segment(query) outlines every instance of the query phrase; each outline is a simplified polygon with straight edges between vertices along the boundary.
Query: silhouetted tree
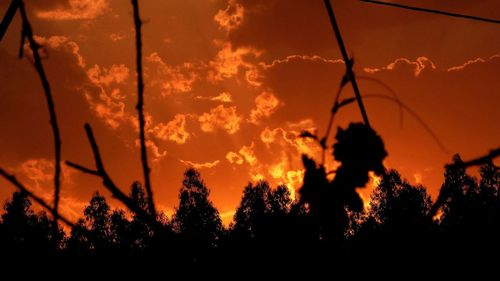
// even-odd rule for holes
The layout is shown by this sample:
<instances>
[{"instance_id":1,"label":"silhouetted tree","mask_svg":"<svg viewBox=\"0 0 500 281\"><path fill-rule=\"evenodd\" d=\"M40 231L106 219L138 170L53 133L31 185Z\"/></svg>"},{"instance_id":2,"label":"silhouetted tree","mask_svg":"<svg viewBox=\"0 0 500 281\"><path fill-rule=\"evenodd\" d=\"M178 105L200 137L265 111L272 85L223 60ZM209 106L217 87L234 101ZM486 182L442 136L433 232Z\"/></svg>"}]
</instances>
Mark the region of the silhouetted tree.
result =
<instances>
[{"instance_id":1,"label":"silhouetted tree","mask_svg":"<svg viewBox=\"0 0 500 281\"><path fill-rule=\"evenodd\" d=\"M445 175L445 180L441 188L443 194L447 195L442 208L441 225L446 231L454 234L461 235L471 231L470 227L474 226L479 218L480 213L478 213L481 203L480 201L481 193L475 179L467 174L460 157L458 154L453 157L453 165L446 168Z\"/></svg>"},{"instance_id":2,"label":"silhouetted tree","mask_svg":"<svg viewBox=\"0 0 500 281\"><path fill-rule=\"evenodd\" d=\"M141 253L147 248L151 246L153 233L151 227L138 216L134 213L130 225L131 237L130 246L134 253ZM149 212L147 196L144 189L139 182L135 181L131 186L129 196L135 204L145 211Z\"/></svg>"},{"instance_id":3,"label":"silhouetted tree","mask_svg":"<svg viewBox=\"0 0 500 281\"><path fill-rule=\"evenodd\" d=\"M114 210L111 215L110 220L110 236L112 237L113 251L115 254L122 255L132 255L134 252L135 233L131 230L131 222L127 219L123 210Z\"/></svg>"},{"instance_id":4,"label":"silhouetted tree","mask_svg":"<svg viewBox=\"0 0 500 281\"><path fill-rule=\"evenodd\" d=\"M403 180L398 172L394 170L391 170L383 176L381 182L374 191L372 195L369 215L374 217L387 231L403 231L412 232L423 227L427 227L430 221L428 217L432 202L430 197L427 193L425 188L421 185L415 186L410 185L407 181Z\"/></svg>"},{"instance_id":5,"label":"silhouetted tree","mask_svg":"<svg viewBox=\"0 0 500 281\"><path fill-rule=\"evenodd\" d=\"M189 168L185 172L179 196L180 199L179 206L176 210L173 220L174 227L180 234L183 240L187 242L190 248L197 248L202 249L214 247L218 244L219 237L223 229L221 220L217 209L213 206L211 201L208 199L209 191L202 180L198 171L193 168Z\"/></svg>"},{"instance_id":6,"label":"silhouetted tree","mask_svg":"<svg viewBox=\"0 0 500 281\"><path fill-rule=\"evenodd\" d=\"M111 227L111 213L110 208L105 199L99 192L95 192L89 203L89 205L84 208L84 219L77 222L77 227L72 230L71 236L68 240L68 245L70 252L76 252L82 255L92 254L93 255L108 255L112 253L113 249L113 242L115 241Z\"/></svg>"},{"instance_id":7,"label":"silhouetted tree","mask_svg":"<svg viewBox=\"0 0 500 281\"><path fill-rule=\"evenodd\" d=\"M64 238L64 234L44 212L37 216L31 208L31 202L28 198L27 194L23 192L17 191L13 193L12 198L5 203L4 208L5 213L2 216L2 221L0 225L0 251L2 254L19 255L53 255L57 253L61 246L62 239Z\"/></svg>"},{"instance_id":8,"label":"silhouetted tree","mask_svg":"<svg viewBox=\"0 0 500 281\"><path fill-rule=\"evenodd\" d=\"M235 223L233 227L233 233L240 239L249 239L258 237L261 230L264 226L265 222L264 222L266 214L270 212L269 202L268 198L270 191L268 183L264 181L260 181L254 186L250 183L245 187L240 205L237 210L234 217Z\"/></svg>"},{"instance_id":9,"label":"silhouetted tree","mask_svg":"<svg viewBox=\"0 0 500 281\"><path fill-rule=\"evenodd\" d=\"M500 243L498 239L499 230L498 199L498 168L491 163L482 166L480 170L481 176L480 184L476 183L476 179L467 174L462 160L459 155L455 155L453 159L453 164L446 167L445 180L441 188L440 197L443 201L440 227L442 231L440 243L444 248L443 252L462 255L469 253L496 254L496 251L500 249Z\"/></svg>"},{"instance_id":10,"label":"silhouetted tree","mask_svg":"<svg viewBox=\"0 0 500 281\"><path fill-rule=\"evenodd\" d=\"M355 242L360 249L376 249L386 254L392 254L425 253L426 244L431 237L433 226L432 220L429 214L432 206L432 202L424 187L420 185L414 186L410 185L407 181L403 180L398 172L394 170L389 170L382 178L380 183L372 194L370 208L366 217L355 235Z\"/></svg>"},{"instance_id":11,"label":"silhouetted tree","mask_svg":"<svg viewBox=\"0 0 500 281\"><path fill-rule=\"evenodd\" d=\"M92 252L93 247L91 242L86 224L84 219L79 219L76 223L74 228L72 228L69 236L66 241L66 252L68 256L86 256L90 255L93 251Z\"/></svg>"},{"instance_id":12,"label":"silhouetted tree","mask_svg":"<svg viewBox=\"0 0 500 281\"><path fill-rule=\"evenodd\" d=\"M236 239L248 240L249 239L268 239L272 236L278 236L280 229L285 227L285 225L292 200L291 201L290 193L287 187L283 185L279 186L274 190L271 189L266 181L259 181L255 186L250 183L245 187L240 205L237 210L234 217L235 222L232 230Z\"/></svg>"}]
</instances>

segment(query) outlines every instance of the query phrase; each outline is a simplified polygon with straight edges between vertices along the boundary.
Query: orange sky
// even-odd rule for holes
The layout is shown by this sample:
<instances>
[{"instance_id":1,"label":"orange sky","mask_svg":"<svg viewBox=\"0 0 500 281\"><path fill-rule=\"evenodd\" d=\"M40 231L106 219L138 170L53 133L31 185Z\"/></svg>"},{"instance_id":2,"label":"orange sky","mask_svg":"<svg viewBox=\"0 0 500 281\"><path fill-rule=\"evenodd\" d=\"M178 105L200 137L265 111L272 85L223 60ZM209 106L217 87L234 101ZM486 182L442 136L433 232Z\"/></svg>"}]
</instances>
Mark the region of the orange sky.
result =
<instances>
[{"instance_id":1,"label":"orange sky","mask_svg":"<svg viewBox=\"0 0 500 281\"><path fill-rule=\"evenodd\" d=\"M318 147L295 137L303 129L317 129L323 135L336 88L343 74L344 67L322 1L318 0L228 0L140 1L143 27L146 108L148 121L147 133L153 185L158 206L169 213L176 207L183 172L189 164L198 168L211 191L210 197L227 223L232 217L232 213L240 201L242 188L250 181L265 178L273 184L286 183L292 188L299 188L302 169L299 155L304 152L317 156ZM500 144L499 106L500 102L500 26L496 25L371 5L353 0L332 0L348 50L355 57L355 66L362 94L390 94L381 86L363 77L383 81L434 130L449 152L443 152L415 119L406 113L401 128L397 106L384 100L368 99L364 102L372 125L383 138L389 153L386 166L398 169L411 183L420 182L435 196L442 180L443 167L457 151L466 159L481 155ZM93 167L92 156L82 127L86 121L92 124L109 172L120 186L127 189L134 180L142 180L135 122L136 95L134 34L130 2L121 0L71 0L45 1L25 0L34 31L47 53L44 63L53 91L63 141L62 158ZM27 59L17 60L20 36L20 19L17 15L0 46L0 129L0 166L9 169L34 191L49 198L52 193L53 147L47 109L38 77ZM75 220L96 189L104 192L99 179L65 168L61 204L67 216ZM399 0L400 3L492 18L500 18L500 2L496 0ZM339 111L335 126L344 126L353 121L361 121L356 105ZM15 188L0 178L0 200L5 200ZM10 1L2 0L0 4L2 14ZM343 96L353 96L348 86Z\"/></svg>"}]
</instances>

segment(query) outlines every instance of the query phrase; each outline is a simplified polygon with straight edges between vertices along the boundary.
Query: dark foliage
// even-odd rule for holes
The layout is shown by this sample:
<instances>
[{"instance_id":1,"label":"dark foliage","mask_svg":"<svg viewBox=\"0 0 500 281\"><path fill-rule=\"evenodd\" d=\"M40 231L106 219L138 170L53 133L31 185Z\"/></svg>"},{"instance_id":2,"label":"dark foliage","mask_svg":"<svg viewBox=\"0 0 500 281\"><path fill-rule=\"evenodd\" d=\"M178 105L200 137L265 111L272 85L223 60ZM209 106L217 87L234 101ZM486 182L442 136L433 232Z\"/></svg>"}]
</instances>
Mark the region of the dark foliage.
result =
<instances>
[{"instance_id":1,"label":"dark foliage","mask_svg":"<svg viewBox=\"0 0 500 281\"><path fill-rule=\"evenodd\" d=\"M13 255L113 257L155 257L172 264L189 264L195 266L223 263L237 267L252 264L291 264L304 257L300 266L329 263L339 258L348 259L375 254L387 261L398 261L425 256L429 258L463 258L472 253L479 257L486 253L491 254L499 249L498 239L500 222L500 170L491 161L480 167L480 180L470 177L461 165L449 165L445 173L445 180L441 188L440 199L443 203L438 216L432 217L431 210L433 203L424 186L408 184L395 169L383 173L381 182L372 194L370 208L364 210L349 205L353 193L329 192L322 193L321 204L343 204L344 208L320 207L315 210L312 199L292 201L288 187L282 185L272 189L265 180L245 186L241 201L234 216L234 221L228 229L224 229L218 212L209 199L209 190L196 169L189 169L185 172L179 196L180 202L170 223L162 216L157 217L165 231L157 234L141 216L118 209L112 210L103 196L97 191L84 209L83 216L66 235L60 228L58 235L54 235L54 222L43 213L35 214L26 193L17 192L5 203L0 228L0 245L2 255ZM130 188L129 196L142 210L149 211L147 195L139 182L134 182ZM325 225L318 222L319 218L336 227L341 223L334 238L323 234ZM323 188L336 188L337 180L329 181L325 179ZM311 187L311 199L321 189ZM314 165L314 173L321 173L322 169ZM332 211L331 214L322 215L314 212ZM372 170L374 166L363 166L364 171ZM458 154L453 160L459 164L461 160ZM344 197L343 202L336 198L340 194Z\"/></svg>"}]
</instances>

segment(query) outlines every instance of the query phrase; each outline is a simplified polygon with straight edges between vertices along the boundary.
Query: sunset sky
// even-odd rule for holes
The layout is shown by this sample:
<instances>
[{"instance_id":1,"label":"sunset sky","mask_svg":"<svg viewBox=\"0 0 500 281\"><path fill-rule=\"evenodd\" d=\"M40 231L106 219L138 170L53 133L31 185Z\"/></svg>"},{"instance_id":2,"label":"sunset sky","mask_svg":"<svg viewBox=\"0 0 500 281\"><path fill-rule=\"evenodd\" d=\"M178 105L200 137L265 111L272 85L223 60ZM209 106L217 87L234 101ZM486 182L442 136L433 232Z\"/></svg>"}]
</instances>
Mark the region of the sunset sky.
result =
<instances>
[{"instance_id":1,"label":"sunset sky","mask_svg":"<svg viewBox=\"0 0 500 281\"><path fill-rule=\"evenodd\" d=\"M301 130L318 130L320 136L324 134L334 96L344 72L344 67L322 0L141 0L140 4L143 27L146 127L153 187L158 208L170 214L178 203L178 194L184 170L190 166L197 168L211 191L210 197L226 223L230 221L247 182L266 179L274 186L286 183L292 191L300 187L303 173L300 155L306 153L319 158L319 146L296 137ZM465 159L477 157L500 145L500 25L371 5L354 0L334 0L332 3L349 52L353 56L362 94L393 94L372 79L381 81L393 89L401 101L417 113L436 134L448 151L443 151L423 127L409 114L405 113L401 127L398 106L386 100L366 99L365 104L372 126L383 138L389 155L385 162L387 168L396 168L410 183L422 183L435 198L443 179L443 167L457 151ZM62 158L94 168L93 158L83 128L85 121L92 125L108 171L121 188L127 190L133 181L142 180L136 119L135 37L130 0L25 0L26 8L38 41L44 46L43 61L52 88L62 136ZM33 191L50 201L53 191L53 141L46 104L40 82L28 56L22 60L17 58L20 40L20 15L16 16L0 45L0 166L12 172ZM63 167L62 199L61 206L64 214L73 220L82 215L82 210L96 190L108 195L97 178ZM500 0L398 0L399 3L491 18L500 19ZM361 120L359 109L353 104L337 113L335 128ZM12 185L0 178L0 199L2 203L15 190ZM0 16L5 12L10 1L0 0ZM352 97L351 87L346 87L342 97ZM364 199L370 198L368 189L363 192ZM113 206L119 206L116 200L110 200Z\"/></svg>"}]
</instances>

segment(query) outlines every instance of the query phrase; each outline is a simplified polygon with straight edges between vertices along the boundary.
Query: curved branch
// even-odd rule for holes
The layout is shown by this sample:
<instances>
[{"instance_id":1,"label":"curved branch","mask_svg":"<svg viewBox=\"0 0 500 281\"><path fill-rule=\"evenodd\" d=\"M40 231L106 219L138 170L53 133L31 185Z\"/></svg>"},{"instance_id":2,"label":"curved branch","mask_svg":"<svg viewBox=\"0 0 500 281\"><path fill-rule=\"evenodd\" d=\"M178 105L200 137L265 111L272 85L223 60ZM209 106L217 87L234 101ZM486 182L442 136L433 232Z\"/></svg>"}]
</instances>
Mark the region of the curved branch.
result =
<instances>
[{"instance_id":1,"label":"curved branch","mask_svg":"<svg viewBox=\"0 0 500 281\"><path fill-rule=\"evenodd\" d=\"M374 98L385 99L396 103L404 109L413 116L428 133L434 140L441 150L445 153L449 153L448 149L444 146L437 136L421 117L408 106L397 99L389 96L377 94L369 94L367 95L362 95L363 98ZM339 109L344 106L348 105L352 103L357 99L354 98L349 98L340 102L338 108Z\"/></svg>"}]
</instances>

